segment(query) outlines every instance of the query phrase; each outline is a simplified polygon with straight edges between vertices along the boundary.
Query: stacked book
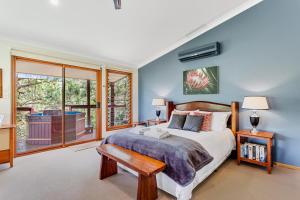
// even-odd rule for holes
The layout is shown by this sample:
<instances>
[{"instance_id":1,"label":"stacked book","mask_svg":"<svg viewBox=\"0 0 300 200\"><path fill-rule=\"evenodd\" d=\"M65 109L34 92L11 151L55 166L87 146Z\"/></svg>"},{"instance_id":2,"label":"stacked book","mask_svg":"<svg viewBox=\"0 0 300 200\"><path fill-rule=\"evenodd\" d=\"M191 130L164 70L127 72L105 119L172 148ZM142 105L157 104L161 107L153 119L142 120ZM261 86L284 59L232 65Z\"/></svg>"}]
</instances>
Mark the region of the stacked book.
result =
<instances>
[{"instance_id":1,"label":"stacked book","mask_svg":"<svg viewBox=\"0 0 300 200\"><path fill-rule=\"evenodd\" d=\"M267 158L267 149L266 145L255 144L253 143L249 143L245 142L247 143L241 144L241 147L240 152L241 157L245 158L262 162L266 162Z\"/></svg>"}]
</instances>

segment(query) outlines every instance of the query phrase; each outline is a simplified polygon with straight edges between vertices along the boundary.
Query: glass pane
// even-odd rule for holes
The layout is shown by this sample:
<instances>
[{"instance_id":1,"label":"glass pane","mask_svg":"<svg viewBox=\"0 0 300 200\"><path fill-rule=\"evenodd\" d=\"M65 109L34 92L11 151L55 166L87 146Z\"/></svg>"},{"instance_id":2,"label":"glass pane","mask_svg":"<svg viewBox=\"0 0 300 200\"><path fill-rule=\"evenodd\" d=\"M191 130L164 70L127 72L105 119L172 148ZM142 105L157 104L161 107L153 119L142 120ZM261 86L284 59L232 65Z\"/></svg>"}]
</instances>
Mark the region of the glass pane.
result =
<instances>
[{"instance_id":1,"label":"glass pane","mask_svg":"<svg viewBox=\"0 0 300 200\"><path fill-rule=\"evenodd\" d=\"M108 128L111 128L125 125L129 125L131 122L130 114L131 110L130 109L131 99L130 76L126 74L121 74L114 72L109 72L108 75L108 104L107 115L108 125L107 123Z\"/></svg>"},{"instance_id":2,"label":"glass pane","mask_svg":"<svg viewBox=\"0 0 300 200\"><path fill-rule=\"evenodd\" d=\"M96 137L96 83L97 85L96 77L96 72L79 69L70 68L66 68L65 71L65 143L69 143L88 140L95 139Z\"/></svg>"},{"instance_id":3,"label":"glass pane","mask_svg":"<svg viewBox=\"0 0 300 200\"><path fill-rule=\"evenodd\" d=\"M60 66L48 64L36 63L25 61L16 61L16 96L17 116L16 123L17 121L16 138L16 153L22 153L47 147L62 144L62 117L61 113L62 103L62 69Z\"/></svg>"}]
</instances>

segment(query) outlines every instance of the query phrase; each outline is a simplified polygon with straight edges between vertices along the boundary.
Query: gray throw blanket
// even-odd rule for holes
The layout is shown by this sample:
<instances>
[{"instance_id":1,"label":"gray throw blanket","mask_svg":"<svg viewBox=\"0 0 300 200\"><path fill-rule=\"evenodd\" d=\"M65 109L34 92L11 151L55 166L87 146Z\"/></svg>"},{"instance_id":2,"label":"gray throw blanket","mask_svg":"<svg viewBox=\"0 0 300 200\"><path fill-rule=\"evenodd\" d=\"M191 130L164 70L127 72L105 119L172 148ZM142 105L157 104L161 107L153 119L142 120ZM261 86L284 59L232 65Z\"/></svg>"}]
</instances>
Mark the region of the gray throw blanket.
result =
<instances>
[{"instance_id":1,"label":"gray throw blanket","mask_svg":"<svg viewBox=\"0 0 300 200\"><path fill-rule=\"evenodd\" d=\"M197 171L212 161L213 157L198 143L192 140L172 135L166 138L162 139L158 139L128 132L120 132L112 135L103 140L101 144L115 144L122 147L135 151L166 163L166 168L163 172L171 178L177 183L183 186L190 184L195 176Z\"/></svg>"}]
</instances>

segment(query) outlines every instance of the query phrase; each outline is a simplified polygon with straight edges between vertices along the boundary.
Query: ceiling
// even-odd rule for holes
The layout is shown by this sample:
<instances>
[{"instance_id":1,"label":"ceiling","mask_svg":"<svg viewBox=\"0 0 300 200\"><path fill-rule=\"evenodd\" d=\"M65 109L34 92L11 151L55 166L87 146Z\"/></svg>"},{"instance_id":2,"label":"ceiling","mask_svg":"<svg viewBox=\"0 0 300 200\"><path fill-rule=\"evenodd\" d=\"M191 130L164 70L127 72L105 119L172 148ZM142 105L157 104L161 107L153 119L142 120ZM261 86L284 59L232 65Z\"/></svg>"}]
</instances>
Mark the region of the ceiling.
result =
<instances>
[{"instance_id":1,"label":"ceiling","mask_svg":"<svg viewBox=\"0 0 300 200\"><path fill-rule=\"evenodd\" d=\"M0 0L0 37L42 47L94 59L101 60L115 65L126 66L136 68L142 66L204 32L216 25L252 6L261 1L259 0L122 0L122 10L115 10L113 0L4 0ZM58 1L58 5L54 5L49 2Z\"/></svg>"}]
</instances>

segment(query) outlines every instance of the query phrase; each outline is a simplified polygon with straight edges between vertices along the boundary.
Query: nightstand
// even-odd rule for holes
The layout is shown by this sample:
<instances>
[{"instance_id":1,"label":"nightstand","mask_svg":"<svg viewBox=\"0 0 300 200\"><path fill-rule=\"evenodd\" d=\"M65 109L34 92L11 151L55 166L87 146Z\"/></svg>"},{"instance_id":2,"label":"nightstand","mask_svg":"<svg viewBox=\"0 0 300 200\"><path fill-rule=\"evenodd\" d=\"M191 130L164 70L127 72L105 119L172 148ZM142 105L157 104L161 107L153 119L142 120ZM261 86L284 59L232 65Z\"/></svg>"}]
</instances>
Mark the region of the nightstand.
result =
<instances>
[{"instance_id":1,"label":"nightstand","mask_svg":"<svg viewBox=\"0 0 300 200\"><path fill-rule=\"evenodd\" d=\"M132 125L132 127L141 126L147 126L147 123L145 122L133 122Z\"/></svg>"},{"instance_id":2,"label":"nightstand","mask_svg":"<svg viewBox=\"0 0 300 200\"><path fill-rule=\"evenodd\" d=\"M168 121L163 119L158 120L154 119L149 119L151 120L147 120L147 126L149 126L158 125L162 123L166 123Z\"/></svg>"},{"instance_id":3,"label":"nightstand","mask_svg":"<svg viewBox=\"0 0 300 200\"><path fill-rule=\"evenodd\" d=\"M247 162L258 165L263 166L267 168L269 174L271 174L272 166L272 146L274 135L274 133L270 132L258 132L254 134L251 133L250 130L242 130L237 132L237 162L238 166L241 162L242 161ZM267 143L267 152L266 150L267 157L265 162L259 161L254 159L250 159L245 157L241 157L241 145L243 141L248 139L251 138L265 140Z\"/></svg>"},{"instance_id":4,"label":"nightstand","mask_svg":"<svg viewBox=\"0 0 300 200\"><path fill-rule=\"evenodd\" d=\"M2 136L1 139L6 138L5 134L7 133L3 132L5 133L1 132L4 130L8 130L9 134L7 138L8 138L7 145L3 146L5 147L0 147L0 164L6 163L10 163L10 167L13 167L14 149L14 133L13 135L14 129L17 127L14 125L1 125L0 128L0 136Z\"/></svg>"}]
</instances>

